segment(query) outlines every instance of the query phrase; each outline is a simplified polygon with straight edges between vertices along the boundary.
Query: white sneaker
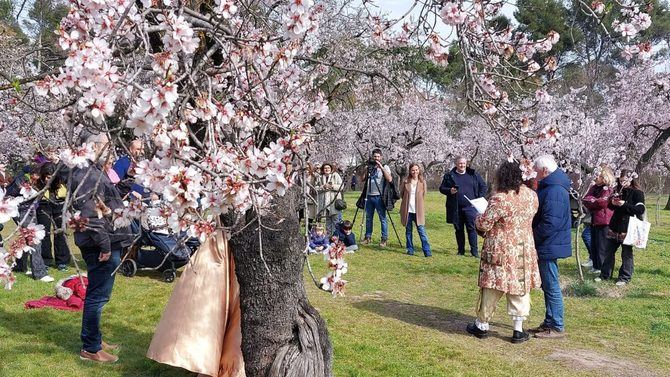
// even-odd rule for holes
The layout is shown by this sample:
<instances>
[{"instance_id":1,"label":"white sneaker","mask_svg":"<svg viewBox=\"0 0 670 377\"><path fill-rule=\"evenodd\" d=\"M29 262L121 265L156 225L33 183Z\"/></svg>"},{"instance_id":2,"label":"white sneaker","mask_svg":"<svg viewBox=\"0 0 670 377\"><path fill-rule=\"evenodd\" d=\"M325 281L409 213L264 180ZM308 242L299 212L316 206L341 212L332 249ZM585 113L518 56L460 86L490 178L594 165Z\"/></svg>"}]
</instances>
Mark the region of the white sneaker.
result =
<instances>
[{"instance_id":1,"label":"white sneaker","mask_svg":"<svg viewBox=\"0 0 670 377\"><path fill-rule=\"evenodd\" d=\"M32 271L30 270L29 269L26 273L27 276L32 276Z\"/></svg>"},{"instance_id":2,"label":"white sneaker","mask_svg":"<svg viewBox=\"0 0 670 377\"><path fill-rule=\"evenodd\" d=\"M587 262L581 264L582 267L588 268L592 268L593 264L593 262L590 258Z\"/></svg>"},{"instance_id":3,"label":"white sneaker","mask_svg":"<svg viewBox=\"0 0 670 377\"><path fill-rule=\"evenodd\" d=\"M594 281L600 283L598 282L602 282L602 279L600 277L596 277L594 280Z\"/></svg>"},{"instance_id":4,"label":"white sneaker","mask_svg":"<svg viewBox=\"0 0 670 377\"><path fill-rule=\"evenodd\" d=\"M628 283L624 281L618 281L614 284L617 286L622 287L620 286L624 286Z\"/></svg>"},{"instance_id":5,"label":"white sneaker","mask_svg":"<svg viewBox=\"0 0 670 377\"><path fill-rule=\"evenodd\" d=\"M55 279L52 277L48 275L47 275L38 280L47 283L53 282Z\"/></svg>"}]
</instances>

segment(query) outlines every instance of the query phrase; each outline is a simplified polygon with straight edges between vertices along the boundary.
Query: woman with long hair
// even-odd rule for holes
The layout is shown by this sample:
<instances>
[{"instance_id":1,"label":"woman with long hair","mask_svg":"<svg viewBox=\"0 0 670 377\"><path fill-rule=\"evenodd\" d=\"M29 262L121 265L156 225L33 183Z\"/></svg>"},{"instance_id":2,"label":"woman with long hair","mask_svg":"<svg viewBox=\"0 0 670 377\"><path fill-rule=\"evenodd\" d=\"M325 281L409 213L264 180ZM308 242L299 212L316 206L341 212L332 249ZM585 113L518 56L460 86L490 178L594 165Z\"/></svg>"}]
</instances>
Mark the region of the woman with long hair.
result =
<instances>
[{"instance_id":1,"label":"woman with long hair","mask_svg":"<svg viewBox=\"0 0 670 377\"><path fill-rule=\"evenodd\" d=\"M429 241L425 229L425 198L427 187L424 177L418 164L413 163L409 165L408 174L401 187L401 196L402 200L400 208L401 221L406 230L407 255L414 255L413 234L413 224L415 224L421 240L422 248L425 257L432 257Z\"/></svg>"},{"instance_id":2,"label":"woman with long hair","mask_svg":"<svg viewBox=\"0 0 670 377\"><path fill-rule=\"evenodd\" d=\"M467 332L479 338L488 337L489 322L501 297L506 294L507 310L513 321L514 327L511 343L520 343L529 340L529 334L523 331L523 321L530 315L530 290L540 287L540 279L537 254L533 237L532 222L538 208L538 198L535 192L523 184L522 172L518 162L504 162L498 169L496 178L497 188L496 193L490 198L488 206L484 213L476 219L475 224L478 232L485 238L480 260L480 269L478 285L480 290L476 313L477 317L474 323L468 324Z\"/></svg>"},{"instance_id":3,"label":"woman with long hair","mask_svg":"<svg viewBox=\"0 0 670 377\"><path fill-rule=\"evenodd\" d=\"M606 233L613 212L609 207L609 199L613 192L613 188L616 183L612 170L608 167L602 167L593 185L582 200L585 207L589 210L591 217L591 232L590 259L592 263L591 273L600 275L602 262L601 255L605 256L607 244Z\"/></svg>"},{"instance_id":4,"label":"woman with long hair","mask_svg":"<svg viewBox=\"0 0 670 377\"><path fill-rule=\"evenodd\" d=\"M634 269L633 251L631 245L624 245L623 240L625 239L630 217L635 216L641 219L645 211L645 198L636 179L638 175L631 170L623 169L617 181L618 185L611 197L609 203L609 207L613 212L607 233L607 245L601 258L602 264L600 277L595 281L609 280L612 276L615 263L615 254L619 247L621 247L622 264L620 268L616 284L618 286L623 286L630 282Z\"/></svg>"}]
</instances>

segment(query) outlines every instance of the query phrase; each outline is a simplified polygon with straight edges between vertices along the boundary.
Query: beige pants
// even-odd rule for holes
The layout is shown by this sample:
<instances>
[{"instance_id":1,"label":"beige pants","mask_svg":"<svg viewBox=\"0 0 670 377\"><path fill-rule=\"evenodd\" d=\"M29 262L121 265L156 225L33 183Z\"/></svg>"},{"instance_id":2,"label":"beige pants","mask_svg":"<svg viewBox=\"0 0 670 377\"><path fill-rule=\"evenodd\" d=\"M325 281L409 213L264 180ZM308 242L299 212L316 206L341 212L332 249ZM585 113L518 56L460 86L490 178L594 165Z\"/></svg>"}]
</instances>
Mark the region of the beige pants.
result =
<instances>
[{"instance_id":1,"label":"beige pants","mask_svg":"<svg viewBox=\"0 0 670 377\"><path fill-rule=\"evenodd\" d=\"M529 316L531 304L530 293L522 296L517 295L505 294L505 292L488 288L481 288L477 305L477 317L480 323L488 323L493 316L500 298L504 295L506 295L507 301L507 312L514 319L520 319L522 320Z\"/></svg>"}]
</instances>

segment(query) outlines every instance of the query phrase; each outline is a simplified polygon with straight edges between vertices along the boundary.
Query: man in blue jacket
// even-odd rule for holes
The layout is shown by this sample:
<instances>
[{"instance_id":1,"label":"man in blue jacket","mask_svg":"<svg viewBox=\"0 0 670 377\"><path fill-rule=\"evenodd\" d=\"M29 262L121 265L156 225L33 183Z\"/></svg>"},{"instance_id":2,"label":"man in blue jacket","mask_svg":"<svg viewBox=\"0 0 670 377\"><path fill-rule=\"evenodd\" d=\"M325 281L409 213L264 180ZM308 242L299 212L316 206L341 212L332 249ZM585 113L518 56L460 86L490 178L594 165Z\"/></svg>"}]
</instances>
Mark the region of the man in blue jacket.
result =
<instances>
[{"instance_id":1,"label":"man in blue jacket","mask_svg":"<svg viewBox=\"0 0 670 377\"><path fill-rule=\"evenodd\" d=\"M439 189L441 193L447 196L446 203L446 211L447 223L453 224L456 236L458 251L458 255L465 255L465 236L464 231L467 230L468 238L470 246L470 252L473 257L478 257L477 235L474 223L478 214L476 209L471 205L468 199L473 199L487 196L487 187L481 176L473 169L467 166L467 159L463 157L457 157L455 160L455 167L449 172L445 174Z\"/></svg>"},{"instance_id":2,"label":"man in blue jacket","mask_svg":"<svg viewBox=\"0 0 670 377\"><path fill-rule=\"evenodd\" d=\"M533 229L535 245L538 256L538 264L545 300L546 314L543 323L537 328L532 330L537 338L561 338L565 336L563 317L563 299L559 279L557 259L571 257L571 219L569 190L571 185L569 177L558 167L553 155L544 155L537 158L534 162L534 169L537 174L538 184L537 193L539 201L539 207L533 221Z\"/></svg>"}]
</instances>

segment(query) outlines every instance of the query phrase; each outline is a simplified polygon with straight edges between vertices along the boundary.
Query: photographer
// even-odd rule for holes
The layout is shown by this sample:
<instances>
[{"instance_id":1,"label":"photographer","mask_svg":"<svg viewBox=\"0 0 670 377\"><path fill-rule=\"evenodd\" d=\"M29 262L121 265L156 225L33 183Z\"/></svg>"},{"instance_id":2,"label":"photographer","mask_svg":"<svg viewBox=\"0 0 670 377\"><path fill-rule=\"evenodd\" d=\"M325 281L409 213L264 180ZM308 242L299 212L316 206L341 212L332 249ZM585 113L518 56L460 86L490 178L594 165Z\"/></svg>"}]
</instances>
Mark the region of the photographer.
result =
<instances>
[{"instance_id":1,"label":"photographer","mask_svg":"<svg viewBox=\"0 0 670 377\"><path fill-rule=\"evenodd\" d=\"M477 212L466 197L470 199L474 199L487 196L487 187L483 179L476 171L471 168L467 167L467 159L463 157L457 157L455 160L455 167L449 172L445 174L439 189L441 193L447 196L446 202L447 222L453 224L454 226L458 248L458 255L465 255L465 238L464 231L466 228L472 257L478 257L477 233L475 227L475 220L477 216Z\"/></svg>"},{"instance_id":2,"label":"photographer","mask_svg":"<svg viewBox=\"0 0 670 377\"><path fill-rule=\"evenodd\" d=\"M388 239L388 228L386 214L386 206L382 197L384 191L384 187L392 182L392 177L390 168L386 165L382 165L382 154L380 149L373 149L371 159L367 161L367 177L361 197L365 196L366 228L363 244L370 244L373 228L373 216L376 209L381 225L381 238L380 247L385 247Z\"/></svg>"}]
</instances>

